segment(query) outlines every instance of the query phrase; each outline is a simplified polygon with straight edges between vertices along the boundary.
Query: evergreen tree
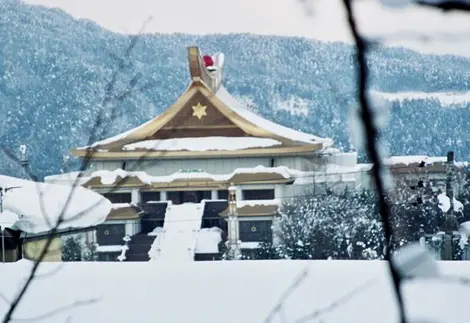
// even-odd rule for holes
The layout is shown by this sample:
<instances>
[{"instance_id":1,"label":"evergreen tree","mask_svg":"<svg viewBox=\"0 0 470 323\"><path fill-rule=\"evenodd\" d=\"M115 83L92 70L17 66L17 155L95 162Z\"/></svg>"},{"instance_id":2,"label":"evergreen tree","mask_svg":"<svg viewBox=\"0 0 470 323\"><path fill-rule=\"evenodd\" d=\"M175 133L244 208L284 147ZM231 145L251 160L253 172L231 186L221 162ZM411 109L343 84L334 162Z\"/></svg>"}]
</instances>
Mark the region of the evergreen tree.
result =
<instances>
[{"instance_id":1,"label":"evergreen tree","mask_svg":"<svg viewBox=\"0 0 470 323\"><path fill-rule=\"evenodd\" d=\"M79 239L75 237L70 237L65 239L62 249L62 261L81 261L82 259L82 247L81 243Z\"/></svg>"},{"instance_id":2,"label":"evergreen tree","mask_svg":"<svg viewBox=\"0 0 470 323\"><path fill-rule=\"evenodd\" d=\"M85 246L85 248L83 256L83 260L86 261L97 261L98 259L98 254L96 250L97 248L97 244L95 243L86 243Z\"/></svg>"}]
</instances>

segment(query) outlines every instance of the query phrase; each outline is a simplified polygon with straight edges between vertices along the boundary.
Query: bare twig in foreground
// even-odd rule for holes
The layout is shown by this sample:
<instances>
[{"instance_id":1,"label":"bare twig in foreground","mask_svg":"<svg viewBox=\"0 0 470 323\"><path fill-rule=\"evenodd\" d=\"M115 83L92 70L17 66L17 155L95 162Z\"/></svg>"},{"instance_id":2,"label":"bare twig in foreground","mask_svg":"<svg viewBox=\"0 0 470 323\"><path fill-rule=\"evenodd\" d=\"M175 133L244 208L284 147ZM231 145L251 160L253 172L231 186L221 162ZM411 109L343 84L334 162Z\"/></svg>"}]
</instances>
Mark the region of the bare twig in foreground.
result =
<instances>
[{"instance_id":1,"label":"bare twig in foreground","mask_svg":"<svg viewBox=\"0 0 470 323\"><path fill-rule=\"evenodd\" d=\"M86 306L90 305L97 302L99 300L97 299L88 299L90 300L79 301L75 301L75 302L68 305L63 306L54 310L47 312L43 314L28 318L16 318L11 320L11 322L37 322L51 317L60 313L77 307Z\"/></svg>"},{"instance_id":2,"label":"bare twig in foreground","mask_svg":"<svg viewBox=\"0 0 470 323\"><path fill-rule=\"evenodd\" d=\"M292 283L281 296L279 300L276 304L271 310L268 314L264 321L264 323L268 323L272 321L274 317L277 313L282 313L282 308L285 302L289 297L301 284L306 278L308 275L308 268L305 268Z\"/></svg>"},{"instance_id":3,"label":"bare twig in foreground","mask_svg":"<svg viewBox=\"0 0 470 323\"><path fill-rule=\"evenodd\" d=\"M47 254L56 234L58 233L61 224L65 222L64 216L73 197L75 190L80 183L80 180L83 175L83 171L86 170L91 160L94 150L88 150L80 168L80 173L74 183L56 222L50 231L49 236L38 258L35 262L23 286L13 300L9 308L2 321L4 323L10 322L14 313L36 276L37 270ZM94 141L97 135L99 135L98 131L103 124L103 114L104 110L113 98L113 92L117 81L117 77L120 72L125 66L125 61L128 59L131 52L136 45L137 41L151 18L151 17L144 23L142 28L138 34L132 37L129 45L126 49L123 57L117 69L112 75L110 82L106 84L104 97L100 105L101 108L90 133L88 146ZM130 89L134 87L137 82L133 79L127 88Z\"/></svg>"},{"instance_id":4,"label":"bare twig in foreground","mask_svg":"<svg viewBox=\"0 0 470 323\"><path fill-rule=\"evenodd\" d=\"M451 11L457 11L470 12L470 2L468 1L456 0L443 1L439 2L434 1L418 0L416 3L423 6L436 8L446 12Z\"/></svg>"},{"instance_id":5,"label":"bare twig in foreground","mask_svg":"<svg viewBox=\"0 0 470 323\"><path fill-rule=\"evenodd\" d=\"M366 150L373 164L372 170L375 184L378 196L379 207L386 243L385 261L387 260L396 296L401 323L406 323L406 318L404 308L403 299L400 289L401 278L391 258L391 251L392 229L390 218L390 210L386 202L386 196L385 187L382 176L384 167L381 161L377 145L378 131L373 121L373 112L367 96L368 80L368 70L366 58L367 49L367 44L360 34L357 27L356 20L352 6L351 0L343 0L347 15L347 20L355 42L356 48L355 58L357 63L357 82L359 89L358 93L361 110L361 115L366 137Z\"/></svg>"},{"instance_id":6,"label":"bare twig in foreground","mask_svg":"<svg viewBox=\"0 0 470 323\"><path fill-rule=\"evenodd\" d=\"M375 280L369 280L351 290L347 293L329 305L325 307L315 311L307 315L306 315L295 321L295 323L304 323L316 319L325 314L332 311L348 301L358 294L364 291L368 288L372 286Z\"/></svg>"}]
</instances>

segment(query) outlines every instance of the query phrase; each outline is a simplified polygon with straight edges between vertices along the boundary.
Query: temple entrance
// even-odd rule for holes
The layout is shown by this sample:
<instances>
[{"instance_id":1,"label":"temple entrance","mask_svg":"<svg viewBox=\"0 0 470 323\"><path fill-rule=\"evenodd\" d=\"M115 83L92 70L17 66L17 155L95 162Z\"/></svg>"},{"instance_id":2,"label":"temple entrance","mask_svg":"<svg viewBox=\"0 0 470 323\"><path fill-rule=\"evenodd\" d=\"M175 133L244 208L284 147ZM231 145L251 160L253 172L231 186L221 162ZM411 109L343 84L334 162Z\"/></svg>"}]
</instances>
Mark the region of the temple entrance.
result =
<instances>
[{"instance_id":1,"label":"temple entrance","mask_svg":"<svg viewBox=\"0 0 470 323\"><path fill-rule=\"evenodd\" d=\"M197 192L182 192L183 194L183 203L197 203L198 198L197 197Z\"/></svg>"},{"instance_id":2,"label":"temple entrance","mask_svg":"<svg viewBox=\"0 0 470 323\"><path fill-rule=\"evenodd\" d=\"M169 191L168 193L167 191L167 196L168 200L171 200L173 204L177 205L185 203L200 203L203 199L210 200L211 198L211 191Z\"/></svg>"}]
</instances>

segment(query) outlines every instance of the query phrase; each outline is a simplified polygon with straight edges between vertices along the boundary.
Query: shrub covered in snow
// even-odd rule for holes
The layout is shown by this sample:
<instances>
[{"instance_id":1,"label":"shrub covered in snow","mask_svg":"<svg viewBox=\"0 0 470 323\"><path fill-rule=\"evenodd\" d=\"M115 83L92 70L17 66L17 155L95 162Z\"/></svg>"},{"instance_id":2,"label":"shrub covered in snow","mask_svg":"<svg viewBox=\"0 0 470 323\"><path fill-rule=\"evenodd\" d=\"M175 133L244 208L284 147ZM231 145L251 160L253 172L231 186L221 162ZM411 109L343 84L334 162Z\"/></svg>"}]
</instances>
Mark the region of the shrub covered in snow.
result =
<instances>
[{"instance_id":1,"label":"shrub covered in snow","mask_svg":"<svg viewBox=\"0 0 470 323\"><path fill-rule=\"evenodd\" d=\"M80 239L76 237L72 236L65 239L63 244L62 251L62 260L65 261L81 261L82 259L82 245Z\"/></svg>"},{"instance_id":2,"label":"shrub covered in snow","mask_svg":"<svg viewBox=\"0 0 470 323\"><path fill-rule=\"evenodd\" d=\"M360 194L346 191L342 194L336 194L330 193L324 196L307 196L285 201L282 207L279 221L274 230L279 243L276 249L280 257L291 259L326 259L330 257L334 259L376 259L382 257L383 243L383 235L376 204L368 192Z\"/></svg>"},{"instance_id":3,"label":"shrub covered in snow","mask_svg":"<svg viewBox=\"0 0 470 323\"><path fill-rule=\"evenodd\" d=\"M397 183L394 190L389 196L387 200L390 206L394 240L395 246L400 246L419 239L419 233L421 229L428 234L435 234L441 230L445 220L446 211L450 208L450 202L448 197L443 192L433 192L432 188L429 184L422 188L412 188L404 183ZM454 214L456 225L464 220L464 216L462 210L464 205L454 198Z\"/></svg>"}]
</instances>

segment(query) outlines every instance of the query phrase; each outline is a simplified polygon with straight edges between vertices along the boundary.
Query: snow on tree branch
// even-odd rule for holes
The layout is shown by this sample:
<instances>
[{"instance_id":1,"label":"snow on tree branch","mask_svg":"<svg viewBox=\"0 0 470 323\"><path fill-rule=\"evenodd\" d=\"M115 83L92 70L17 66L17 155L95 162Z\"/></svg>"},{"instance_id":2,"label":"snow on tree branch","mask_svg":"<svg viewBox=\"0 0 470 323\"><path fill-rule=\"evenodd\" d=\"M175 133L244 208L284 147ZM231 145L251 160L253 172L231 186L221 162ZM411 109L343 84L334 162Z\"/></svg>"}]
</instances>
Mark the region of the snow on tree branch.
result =
<instances>
[{"instance_id":1,"label":"snow on tree branch","mask_svg":"<svg viewBox=\"0 0 470 323\"><path fill-rule=\"evenodd\" d=\"M367 192L361 194L349 192L343 194L329 194L325 196L308 196L296 198L285 202L282 207L278 225L274 229L278 242L276 249L280 258L295 259L383 259L383 237L380 220L374 197Z\"/></svg>"}]
</instances>

